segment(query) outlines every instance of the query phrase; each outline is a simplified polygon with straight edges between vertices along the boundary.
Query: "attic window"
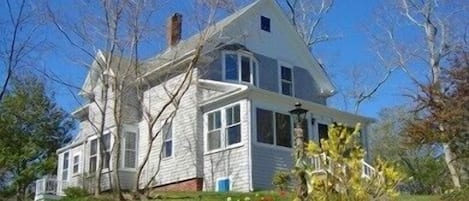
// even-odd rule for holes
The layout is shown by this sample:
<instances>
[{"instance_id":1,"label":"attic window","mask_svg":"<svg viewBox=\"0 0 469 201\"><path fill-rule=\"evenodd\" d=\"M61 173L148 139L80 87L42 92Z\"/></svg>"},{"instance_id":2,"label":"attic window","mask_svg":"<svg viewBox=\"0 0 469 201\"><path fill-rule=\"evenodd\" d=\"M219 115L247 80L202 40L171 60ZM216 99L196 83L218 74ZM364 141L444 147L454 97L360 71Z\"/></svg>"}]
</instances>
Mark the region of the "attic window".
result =
<instances>
[{"instance_id":1,"label":"attic window","mask_svg":"<svg viewBox=\"0 0 469 201\"><path fill-rule=\"evenodd\" d=\"M270 22L270 18L263 16L261 16L261 29L267 32L270 32L271 30Z\"/></svg>"}]
</instances>

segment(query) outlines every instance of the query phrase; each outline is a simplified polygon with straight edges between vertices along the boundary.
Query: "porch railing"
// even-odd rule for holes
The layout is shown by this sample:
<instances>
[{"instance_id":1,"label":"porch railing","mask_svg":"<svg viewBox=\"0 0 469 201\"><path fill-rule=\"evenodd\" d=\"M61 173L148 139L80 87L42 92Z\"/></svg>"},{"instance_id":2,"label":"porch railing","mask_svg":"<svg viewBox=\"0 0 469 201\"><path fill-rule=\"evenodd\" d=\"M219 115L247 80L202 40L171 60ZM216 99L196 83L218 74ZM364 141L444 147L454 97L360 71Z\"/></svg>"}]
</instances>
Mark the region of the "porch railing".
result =
<instances>
[{"instance_id":1,"label":"porch railing","mask_svg":"<svg viewBox=\"0 0 469 201\"><path fill-rule=\"evenodd\" d=\"M339 164L335 164L335 163L330 157L323 153L313 157L311 161L314 173L315 172L323 172L327 171L327 172L331 173L334 166L341 167L341 165ZM375 176L376 172L375 168L363 160L361 161L362 169L362 177L365 178L370 179L374 176ZM343 168L345 172L345 167L343 167Z\"/></svg>"},{"instance_id":2,"label":"porch railing","mask_svg":"<svg viewBox=\"0 0 469 201\"><path fill-rule=\"evenodd\" d=\"M63 195L63 189L66 189L68 186L68 182L64 181L56 180L58 179L54 176L44 176L43 178L36 180L35 191L35 200L37 200L42 197L49 195L54 196L59 195L59 196Z\"/></svg>"}]
</instances>

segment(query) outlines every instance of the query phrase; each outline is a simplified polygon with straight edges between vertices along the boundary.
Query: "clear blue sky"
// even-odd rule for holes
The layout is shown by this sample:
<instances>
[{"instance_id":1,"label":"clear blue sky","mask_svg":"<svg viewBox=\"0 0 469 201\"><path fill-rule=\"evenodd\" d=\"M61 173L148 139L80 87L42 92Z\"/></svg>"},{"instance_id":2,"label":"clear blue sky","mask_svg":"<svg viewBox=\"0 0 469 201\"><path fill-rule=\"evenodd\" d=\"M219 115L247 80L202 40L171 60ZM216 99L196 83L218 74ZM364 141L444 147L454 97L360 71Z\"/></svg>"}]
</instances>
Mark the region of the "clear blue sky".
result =
<instances>
[{"instance_id":1,"label":"clear blue sky","mask_svg":"<svg viewBox=\"0 0 469 201\"><path fill-rule=\"evenodd\" d=\"M379 5L379 1L336 1L334 6L323 22L323 28L329 33L340 37L318 45L315 49L315 54L326 64L327 70L339 90L350 88L349 72L351 67L358 66L365 69L370 67L370 63L374 62L374 56L370 49L369 35L364 30L364 26L373 22L374 13ZM65 80L79 86L83 82L87 72L82 63L92 62L89 58L79 60L75 59L77 54L61 35L56 33L53 27L49 27L51 31L45 31L47 37L55 42L55 48L47 51L38 66L53 72ZM392 77L375 96L375 97L361 106L360 114L374 118L382 108L403 103L405 101L402 95L405 88L411 85L402 73L396 72ZM183 31L184 39L194 33L198 29L186 24L193 18L194 10L193 1L181 0L168 1L158 12L156 21L163 27L167 16L174 12L181 12L185 20ZM72 95L76 90L70 90L62 86L52 84L53 90L58 103L70 113L80 105ZM148 48L148 55L154 55L166 45L160 36ZM342 96L338 95L329 102L331 106L341 109L352 110L352 105L344 104ZM53 2L53 6L67 12L74 12L74 5L68 1ZM0 5L0 15L4 20L6 5ZM77 17L82 16L76 12ZM380 78L377 76L372 79ZM250 2L245 0L241 2Z\"/></svg>"}]
</instances>

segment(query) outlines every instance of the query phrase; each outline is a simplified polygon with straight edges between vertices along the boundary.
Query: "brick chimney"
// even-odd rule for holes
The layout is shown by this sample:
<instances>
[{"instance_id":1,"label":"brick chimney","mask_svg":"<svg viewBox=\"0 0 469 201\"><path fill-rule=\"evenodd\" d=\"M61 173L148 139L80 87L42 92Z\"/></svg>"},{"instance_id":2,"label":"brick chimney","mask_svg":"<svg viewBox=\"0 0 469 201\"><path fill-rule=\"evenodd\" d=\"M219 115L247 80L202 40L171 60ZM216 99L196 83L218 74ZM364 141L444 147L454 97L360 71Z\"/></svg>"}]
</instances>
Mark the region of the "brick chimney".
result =
<instances>
[{"instance_id":1,"label":"brick chimney","mask_svg":"<svg viewBox=\"0 0 469 201\"><path fill-rule=\"evenodd\" d=\"M179 13L175 13L169 17L167 25L167 42L169 47L172 47L178 44L181 39L182 29L182 15Z\"/></svg>"}]
</instances>

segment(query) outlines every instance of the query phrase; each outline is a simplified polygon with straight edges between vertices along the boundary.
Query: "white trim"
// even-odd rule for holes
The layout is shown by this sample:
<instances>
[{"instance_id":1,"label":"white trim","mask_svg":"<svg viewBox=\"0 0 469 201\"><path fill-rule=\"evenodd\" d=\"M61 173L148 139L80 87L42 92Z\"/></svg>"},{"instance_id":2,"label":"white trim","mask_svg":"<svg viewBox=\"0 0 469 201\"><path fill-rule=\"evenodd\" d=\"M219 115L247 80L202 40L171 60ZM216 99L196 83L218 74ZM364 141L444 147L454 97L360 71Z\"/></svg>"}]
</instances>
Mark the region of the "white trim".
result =
<instances>
[{"instance_id":1,"label":"white trim","mask_svg":"<svg viewBox=\"0 0 469 201\"><path fill-rule=\"evenodd\" d=\"M230 176L226 176L228 177L218 177L215 182L215 192L219 192L218 182L222 180L228 180L229 182L229 192L232 191L233 191L233 184L232 177Z\"/></svg>"},{"instance_id":2,"label":"white trim","mask_svg":"<svg viewBox=\"0 0 469 201\"><path fill-rule=\"evenodd\" d=\"M164 147L165 149L165 144L167 141L171 141L171 154L170 156L166 156L162 155L162 160L164 160L173 159L175 154L174 151L174 132L173 123L172 121L166 122L166 120L161 122L161 129L163 129L165 124L169 124L169 129L171 133L171 139L169 140L165 140L165 133L162 133L162 142L163 146L160 148L164 149L162 151L163 154L165 152ZM167 117L170 118L175 118L173 117Z\"/></svg>"},{"instance_id":3,"label":"white trim","mask_svg":"<svg viewBox=\"0 0 469 201\"><path fill-rule=\"evenodd\" d=\"M221 63L222 61L222 80L226 82L237 83L239 83L251 85L258 86L259 78L259 62L255 57L253 53L243 50L231 51L233 50L223 50L221 54L222 54L221 59L222 57ZM226 78L226 62L225 62L227 53L228 54L232 54L236 55L237 67L237 80L233 80L229 79ZM250 76L250 82L248 82L242 81L242 58L243 56L249 58ZM252 64L256 64L255 66ZM255 73L255 78L254 76Z\"/></svg>"},{"instance_id":4,"label":"white trim","mask_svg":"<svg viewBox=\"0 0 469 201\"><path fill-rule=\"evenodd\" d=\"M253 176L252 169L252 141L253 137L252 136L254 132L253 131L254 126L253 126L252 122L253 116L253 112L252 114L253 109L252 105L253 105L251 100L248 100L247 99L245 108L246 108L247 119L248 125L247 133L248 153L248 184L249 186L248 187L249 191L254 191L253 185L253 181L252 174Z\"/></svg>"},{"instance_id":5,"label":"white trim","mask_svg":"<svg viewBox=\"0 0 469 201\"><path fill-rule=\"evenodd\" d=\"M243 100L228 104L213 110L208 111L203 114L204 129L203 128L204 142L204 155L213 153L225 150L227 150L240 147L244 145L244 142L242 134L242 127L243 115L242 117L243 112L245 112L243 109L243 105L244 101L241 101ZM240 109L240 121L238 125L240 126L240 142L229 145L227 145L227 134L226 130L227 128L226 115L226 111L228 108L232 108L238 105ZM220 112L220 118L221 124L220 128L217 129L220 130L220 148L211 150L208 150L208 126L209 124L208 119L208 115L216 112Z\"/></svg>"},{"instance_id":6,"label":"white trim","mask_svg":"<svg viewBox=\"0 0 469 201\"><path fill-rule=\"evenodd\" d=\"M81 173L82 159L81 155L83 154L79 153L75 153L72 158L72 175L75 176L80 174ZM74 160L77 155L78 157L78 163L77 161L78 168L77 172L74 172L75 160Z\"/></svg>"}]
</instances>

